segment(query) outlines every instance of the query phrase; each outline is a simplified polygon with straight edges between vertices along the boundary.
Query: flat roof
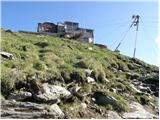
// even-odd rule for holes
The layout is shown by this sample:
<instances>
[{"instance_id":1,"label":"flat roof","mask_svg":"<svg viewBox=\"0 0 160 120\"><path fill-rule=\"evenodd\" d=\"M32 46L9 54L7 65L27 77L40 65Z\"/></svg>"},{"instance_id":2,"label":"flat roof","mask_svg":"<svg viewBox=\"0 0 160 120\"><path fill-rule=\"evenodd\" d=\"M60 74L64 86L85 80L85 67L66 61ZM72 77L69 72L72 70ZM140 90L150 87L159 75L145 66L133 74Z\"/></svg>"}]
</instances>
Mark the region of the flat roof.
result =
<instances>
[{"instance_id":1,"label":"flat roof","mask_svg":"<svg viewBox=\"0 0 160 120\"><path fill-rule=\"evenodd\" d=\"M63 23L75 24L80 24L77 22L66 21Z\"/></svg>"}]
</instances>

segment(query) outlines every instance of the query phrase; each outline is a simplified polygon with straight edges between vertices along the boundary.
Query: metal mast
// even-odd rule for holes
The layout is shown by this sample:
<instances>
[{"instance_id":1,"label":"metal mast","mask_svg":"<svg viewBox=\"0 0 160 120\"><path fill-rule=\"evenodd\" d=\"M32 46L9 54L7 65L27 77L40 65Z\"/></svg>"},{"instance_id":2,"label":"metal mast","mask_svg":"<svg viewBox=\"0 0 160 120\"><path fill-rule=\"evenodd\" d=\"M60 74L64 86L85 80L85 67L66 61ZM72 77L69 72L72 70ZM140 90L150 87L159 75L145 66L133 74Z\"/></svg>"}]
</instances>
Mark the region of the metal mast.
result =
<instances>
[{"instance_id":1,"label":"metal mast","mask_svg":"<svg viewBox=\"0 0 160 120\"><path fill-rule=\"evenodd\" d=\"M133 58L135 58L136 49L137 39L138 32L139 24L139 20L140 16L138 15L133 15L132 18L133 19L132 23L129 28L124 35L124 36L118 45L115 50L115 52L119 50L118 49L122 42L125 38L127 35L129 31L132 26L136 26L136 31L135 42L134 49Z\"/></svg>"},{"instance_id":2,"label":"metal mast","mask_svg":"<svg viewBox=\"0 0 160 120\"><path fill-rule=\"evenodd\" d=\"M134 19L133 22L134 26L136 26L136 31L135 42L134 49L133 58L135 58L136 50L137 38L139 25L139 20L140 16L138 15L135 16L134 14L132 17Z\"/></svg>"}]
</instances>

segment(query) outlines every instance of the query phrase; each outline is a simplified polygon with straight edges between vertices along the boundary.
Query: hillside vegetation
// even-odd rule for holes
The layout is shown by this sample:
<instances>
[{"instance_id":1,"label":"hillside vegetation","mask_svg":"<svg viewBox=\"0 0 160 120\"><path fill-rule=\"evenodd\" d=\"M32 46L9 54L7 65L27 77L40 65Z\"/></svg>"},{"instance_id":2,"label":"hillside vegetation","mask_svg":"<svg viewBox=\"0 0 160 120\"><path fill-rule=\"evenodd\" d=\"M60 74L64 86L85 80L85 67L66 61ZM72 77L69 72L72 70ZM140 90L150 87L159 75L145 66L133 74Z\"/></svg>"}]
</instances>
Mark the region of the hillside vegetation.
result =
<instances>
[{"instance_id":1,"label":"hillside vegetation","mask_svg":"<svg viewBox=\"0 0 160 120\"><path fill-rule=\"evenodd\" d=\"M18 93L22 91L32 92L32 99L27 99L23 100L40 103L34 99L34 94L39 94L41 87L44 83L61 86L65 88L73 94L69 98L65 98L61 99L61 101L57 103L64 113L66 118L88 118L89 114L94 113L98 114L99 113L91 110L94 105L94 109L102 109L105 111L111 110L120 113L126 112L130 111L129 106L129 101L134 101L138 102L143 105L148 105L149 107L149 102L154 102L156 97L158 97L158 88L159 82L158 67L151 65L137 59L133 59L131 58L112 51L108 49L101 48L95 45L90 44L78 41L62 38L58 38L51 36L38 35L8 31L1 29L1 51L7 52L13 54L13 59L5 58L1 56L1 98L8 99L11 93ZM143 78L150 89L149 92L140 90L134 83L134 80L138 80L135 82L143 83L142 78ZM88 110L88 116L84 113L82 109L78 105L82 103L86 103ZM104 97L109 96L114 99L110 102L107 103L99 98L100 95ZM71 92L74 87L82 87L75 93ZM150 86L151 83L156 86ZM48 103L45 101L46 105ZM90 78L92 81L90 82Z\"/></svg>"}]
</instances>

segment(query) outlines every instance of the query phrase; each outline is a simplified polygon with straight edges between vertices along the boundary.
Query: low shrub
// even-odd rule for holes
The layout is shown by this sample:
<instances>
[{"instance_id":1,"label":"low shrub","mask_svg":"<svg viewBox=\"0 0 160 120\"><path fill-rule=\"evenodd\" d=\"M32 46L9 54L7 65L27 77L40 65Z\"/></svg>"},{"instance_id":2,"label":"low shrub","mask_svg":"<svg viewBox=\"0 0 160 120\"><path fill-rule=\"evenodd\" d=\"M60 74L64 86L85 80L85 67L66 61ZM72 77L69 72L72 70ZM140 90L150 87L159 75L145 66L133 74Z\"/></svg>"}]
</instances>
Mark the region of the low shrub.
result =
<instances>
[{"instance_id":1,"label":"low shrub","mask_svg":"<svg viewBox=\"0 0 160 120\"><path fill-rule=\"evenodd\" d=\"M33 68L35 68L37 70L44 70L45 68L45 67L44 63L40 62L37 62L33 64Z\"/></svg>"},{"instance_id":2,"label":"low shrub","mask_svg":"<svg viewBox=\"0 0 160 120\"><path fill-rule=\"evenodd\" d=\"M38 47L44 48L50 45L49 44L48 42L38 42L34 44L38 46L40 46Z\"/></svg>"}]
</instances>

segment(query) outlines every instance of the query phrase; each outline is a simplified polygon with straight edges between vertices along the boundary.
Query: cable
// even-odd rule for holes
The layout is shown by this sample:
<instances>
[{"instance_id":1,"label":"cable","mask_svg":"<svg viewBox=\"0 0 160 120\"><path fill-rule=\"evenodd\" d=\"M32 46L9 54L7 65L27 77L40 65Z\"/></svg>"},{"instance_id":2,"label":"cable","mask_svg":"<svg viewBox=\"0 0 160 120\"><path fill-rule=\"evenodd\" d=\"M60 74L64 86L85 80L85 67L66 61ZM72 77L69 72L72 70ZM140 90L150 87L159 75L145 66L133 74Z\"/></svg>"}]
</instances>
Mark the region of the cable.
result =
<instances>
[{"instance_id":1,"label":"cable","mask_svg":"<svg viewBox=\"0 0 160 120\"><path fill-rule=\"evenodd\" d=\"M118 27L113 29L110 33L109 32L107 38L108 40L111 35L119 30L119 28L126 27L123 25L124 26L120 25ZM114 48L113 47L116 43L116 41L114 41L110 46L110 48ZM113 40L112 39L112 41L113 41Z\"/></svg>"},{"instance_id":2,"label":"cable","mask_svg":"<svg viewBox=\"0 0 160 120\"><path fill-rule=\"evenodd\" d=\"M107 24L101 24L98 26L96 27L101 27L102 28L106 26L110 26L123 25L129 22L131 20L128 20L120 22L115 22Z\"/></svg>"},{"instance_id":3,"label":"cable","mask_svg":"<svg viewBox=\"0 0 160 120\"><path fill-rule=\"evenodd\" d=\"M140 19L142 23L143 32L145 33L145 38L147 35L147 40L149 38L150 40L151 38L148 33L146 27L144 27L144 23L142 19ZM151 50L155 50L152 52L157 53L154 51L158 51L154 49L156 48L152 46L153 49ZM158 26L157 24L157 28L158 30Z\"/></svg>"},{"instance_id":4,"label":"cable","mask_svg":"<svg viewBox=\"0 0 160 120\"><path fill-rule=\"evenodd\" d=\"M124 40L128 33L131 27L131 25L129 28L125 33L123 37L116 48L115 51L117 51L123 40Z\"/></svg>"}]
</instances>

